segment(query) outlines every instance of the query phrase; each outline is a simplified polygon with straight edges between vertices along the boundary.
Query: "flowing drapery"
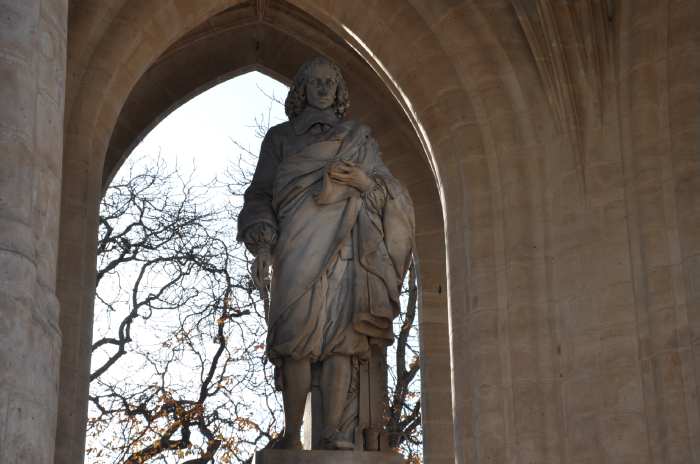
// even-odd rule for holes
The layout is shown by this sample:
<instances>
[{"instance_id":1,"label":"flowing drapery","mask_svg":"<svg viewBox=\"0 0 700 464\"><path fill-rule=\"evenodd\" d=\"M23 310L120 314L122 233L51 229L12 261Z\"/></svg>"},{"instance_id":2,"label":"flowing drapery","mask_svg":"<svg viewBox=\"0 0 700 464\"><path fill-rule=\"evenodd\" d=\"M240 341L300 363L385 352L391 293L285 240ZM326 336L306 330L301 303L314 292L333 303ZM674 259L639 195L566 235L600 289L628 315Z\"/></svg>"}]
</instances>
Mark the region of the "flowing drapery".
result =
<instances>
[{"instance_id":1,"label":"flowing drapery","mask_svg":"<svg viewBox=\"0 0 700 464\"><path fill-rule=\"evenodd\" d=\"M239 231L258 226L274 227L277 235L273 250L273 273L268 328L267 350L271 360L277 365L285 357L320 361L333 354L360 355L367 352L370 343L390 344L392 340L392 320L400 310L399 295L402 281L411 259L414 224L412 204L406 192L383 164L378 147L367 127L353 122L339 124L323 136L284 156L263 152L269 159L261 159L239 220ZM331 181L327 173L330 164L340 159L356 164L374 179L376 187L365 193ZM295 145L294 134L288 130L287 140L277 140L277 144Z\"/></svg>"}]
</instances>

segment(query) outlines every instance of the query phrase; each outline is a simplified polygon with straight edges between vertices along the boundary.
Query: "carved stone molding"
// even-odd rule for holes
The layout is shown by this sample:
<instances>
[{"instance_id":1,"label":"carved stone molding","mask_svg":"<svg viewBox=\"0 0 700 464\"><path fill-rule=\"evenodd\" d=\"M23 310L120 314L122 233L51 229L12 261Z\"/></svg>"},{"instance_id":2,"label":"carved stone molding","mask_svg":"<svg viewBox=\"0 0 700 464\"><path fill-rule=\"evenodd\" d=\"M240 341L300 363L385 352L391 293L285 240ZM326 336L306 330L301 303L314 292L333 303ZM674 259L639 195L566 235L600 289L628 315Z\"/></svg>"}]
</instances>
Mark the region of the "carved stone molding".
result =
<instances>
[{"instance_id":1,"label":"carved stone molding","mask_svg":"<svg viewBox=\"0 0 700 464\"><path fill-rule=\"evenodd\" d=\"M568 135L577 154L582 170L584 163L584 151L582 130L590 120L600 120L606 96L605 77L611 72L613 0L511 0L514 9L534 59L547 99L560 130Z\"/></svg>"},{"instance_id":2,"label":"carved stone molding","mask_svg":"<svg viewBox=\"0 0 700 464\"><path fill-rule=\"evenodd\" d=\"M268 6L269 0L255 0L255 7L256 15L259 21L263 21L264 20L266 11Z\"/></svg>"}]
</instances>

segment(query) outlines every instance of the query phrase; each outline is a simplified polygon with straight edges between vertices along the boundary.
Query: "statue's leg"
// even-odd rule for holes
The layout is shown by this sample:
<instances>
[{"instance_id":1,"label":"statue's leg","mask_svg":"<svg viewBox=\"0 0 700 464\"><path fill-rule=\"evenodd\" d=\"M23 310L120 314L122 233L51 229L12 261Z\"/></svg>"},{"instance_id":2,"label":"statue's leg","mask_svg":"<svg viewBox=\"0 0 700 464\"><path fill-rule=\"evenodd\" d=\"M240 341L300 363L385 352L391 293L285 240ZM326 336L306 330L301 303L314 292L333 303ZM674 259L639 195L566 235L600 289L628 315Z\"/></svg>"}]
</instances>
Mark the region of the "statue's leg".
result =
<instances>
[{"instance_id":1,"label":"statue's leg","mask_svg":"<svg viewBox=\"0 0 700 464\"><path fill-rule=\"evenodd\" d=\"M283 380L284 386L283 393L283 397L285 416L285 424L284 435L278 444L278 448L295 449L301 449L300 434L307 395L310 391L311 383L310 361L308 359L296 360L289 358L285 358L283 362Z\"/></svg>"},{"instance_id":2,"label":"statue's leg","mask_svg":"<svg viewBox=\"0 0 700 464\"><path fill-rule=\"evenodd\" d=\"M338 431L340 421L345 405L350 385L352 369L351 360L350 356L335 355L326 359L322 364L321 381L321 385L323 408L323 421L324 439L333 438L328 435ZM335 443L327 443L326 446L337 448L343 448L352 447L352 443L347 443L335 440Z\"/></svg>"}]
</instances>

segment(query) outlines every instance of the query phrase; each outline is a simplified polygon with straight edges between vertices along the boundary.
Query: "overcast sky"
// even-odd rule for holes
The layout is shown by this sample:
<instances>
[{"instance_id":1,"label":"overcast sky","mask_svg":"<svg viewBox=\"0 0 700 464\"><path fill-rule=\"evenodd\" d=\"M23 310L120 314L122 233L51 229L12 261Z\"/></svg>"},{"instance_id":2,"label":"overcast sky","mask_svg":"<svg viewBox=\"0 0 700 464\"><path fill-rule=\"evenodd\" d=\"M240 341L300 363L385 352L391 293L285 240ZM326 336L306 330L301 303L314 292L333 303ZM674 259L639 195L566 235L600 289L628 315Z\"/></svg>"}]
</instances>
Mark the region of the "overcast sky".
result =
<instances>
[{"instance_id":1,"label":"overcast sky","mask_svg":"<svg viewBox=\"0 0 700 464\"><path fill-rule=\"evenodd\" d=\"M266 94L283 100L288 90L285 85L259 72L251 72L222 83L206 91L184 104L169 115L149 133L132 153L138 157L156 155L160 152L168 161L177 159L178 165L185 168L195 162L199 176L207 179L225 171L227 163L239 152L232 143L233 138L258 153L261 140L256 138L251 127L255 122L256 117L267 116L270 105L270 101ZM286 117L282 105L273 105L270 119L273 125L285 121Z\"/></svg>"},{"instance_id":2,"label":"overcast sky","mask_svg":"<svg viewBox=\"0 0 700 464\"><path fill-rule=\"evenodd\" d=\"M269 95L283 101L288 90L286 86L258 72L252 72L220 84L190 100L174 111L155 127L134 150L115 180L128 175L131 163L136 163L134 172L142 172L145 166L153 165L159 156L166 160L168 172L172 171L177 163L178 173L187 178L193 172L190 185L204 185L216 176L225 181L227 169L238 161L241 150L233 143L233 139L257 155L261 141L255 130L256 119L265 118L273 125L287 120L282 105L271 102ZM168 329L178 319L157 312L152 315L148 326L142 319L137 319L132 326L135 342L143 349L161 350L163 340L170 335ZM117 386L122 378L132 382L152 383L154 372L142 355L127 355L119 360L102 378ZM104 306L96 300L96 315L93 327L93 340L113 335L125 311L129 310L129 304L118 305L121 312L113 314L104 310ZM110 426L96 437L87 436L87 449L99 450L86 456L86 462L93 464L111 462L114 457L108 453L101 454L105 444L120 436L120 427ZM110 301L128 299L129 294L120 289L119 281L130 282L129 276L138 272L140 267L120 266L120 275L103 280L100 295ZM170 368L169 377L174 385L187 385L193 371L187 368L187 362L196 363L183 354L181 359ZM207 190L207 206L223 205L231 201L240 201L240 197L234 199L222 184ZM102 365L107 358L107 353L99 350L92 355L92 367ZM158 275L149 275L142 285L157 284ZM91 387L91 394L101 391L94 383ZM254 166L256 159L248 156L250 167ZM91 416L99 415L91 403ZM251 403L263 399L255 397L246 399ZM216 344L206 345L207 350L216 348ZM178 462L173 456L167 462Z\"/></svg>"}]
</instances>

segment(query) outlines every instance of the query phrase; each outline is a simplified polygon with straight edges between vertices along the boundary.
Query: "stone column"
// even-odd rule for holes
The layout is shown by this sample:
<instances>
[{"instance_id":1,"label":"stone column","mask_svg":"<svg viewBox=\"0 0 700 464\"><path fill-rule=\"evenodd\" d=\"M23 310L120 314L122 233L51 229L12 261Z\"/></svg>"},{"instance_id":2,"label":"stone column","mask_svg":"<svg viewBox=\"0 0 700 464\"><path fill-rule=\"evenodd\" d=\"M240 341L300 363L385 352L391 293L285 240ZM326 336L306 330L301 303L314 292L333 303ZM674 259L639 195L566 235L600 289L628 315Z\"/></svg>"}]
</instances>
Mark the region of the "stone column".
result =
<instances>
[{"instance_id":1,"label":"stone column","mask_svg":"<svg viewBox=\"0 0 700 464\"><path fill-rule=\"evenodd\" d=\"M0 0L0 386L0 462L4 464L47 464L53 461L61 336L58 327L58 306L55 291L61 173L68 0Z\"/></svg>"}]
</instances>

